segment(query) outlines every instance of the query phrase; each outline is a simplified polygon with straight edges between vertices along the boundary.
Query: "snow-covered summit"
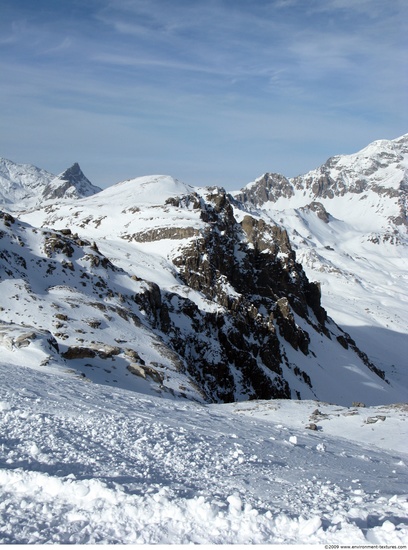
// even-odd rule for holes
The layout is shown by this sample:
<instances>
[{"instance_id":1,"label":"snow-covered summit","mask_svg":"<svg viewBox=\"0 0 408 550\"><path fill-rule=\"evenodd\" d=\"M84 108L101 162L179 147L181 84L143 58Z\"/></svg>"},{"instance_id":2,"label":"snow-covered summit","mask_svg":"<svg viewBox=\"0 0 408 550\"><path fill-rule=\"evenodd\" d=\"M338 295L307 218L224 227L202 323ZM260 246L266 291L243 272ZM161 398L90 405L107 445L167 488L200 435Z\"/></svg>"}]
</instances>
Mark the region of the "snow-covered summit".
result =
<instances>
[{"instance_id":1,"label":"snow-covered summit","mask_svg":"<svg viewBox=\"0 0 408 550\"><path fill-rule=\"evenodd\" d=\"M168 175L149 175L138 177L120 182L103 190L96 199L99 202L109 201L112 206L112 201L116 204L120 204L121 207L125 206L146 205L163 205L168 198L188 194L194 192L194 188Z\"/></svg>"},{"instance_id":2,"label":"snow-covered summit","mask_svg":"<svg viewBox=\"0 0 408 550\"><path fill-rule=\"evenodd\" d=\"M0 200L3 209L15 212L38 208L51 201L65 199L75 199L90 196L102 190L95 186L86 178L77 162L57 176L37 167L27 164L18 164L6 159L0 158Z\"/></svg>"},{"instance_id":3,"label":"snow-covered summit","mask_svg":"<svg viewBox=\"0 0 408 550\"><path fill-rule=\"evenodd\" d=\"M43 187L53 180L55 176L49 172L29 164L18 164L10 160L4 158L0 158L0 201L5 205L10 206L30 200L36 195L40 195Z\"/></svg>"},{"instance_id":4,"label":"snow-covered summit","mask_svg":"<svg viewBox=\"0 0 408 550\"><path fill-rule=\"evenodd\" d=\"M380 200L389 198L394 199L394 203L398 204L398 199L407 192L408 174L408 133L394 140L377 140L358 152L350 155L338 155L330 158L321 166L305 174L289 179L282 175L270 172L266 173L233 194L240 201L262 207L268 203L273 203L277 209L288 207L297 208L304 205L313 200L325 200L352 194L356 195L355 200L364 199L363 193L371 191L376 194Z\"/></svg>"},{"instance_id":5,"label":"snow-covered summit","mask_svg":"<svg viewBox=\"0 0 408 550\"><path fill-rule=\"evenodd\" d=\"M295 189L310 189L316 197L331 198L335 196L342 196L347 192L359 194L371 190L380 195L385 194L396 196L391 190L398 190L408 182L408 133L394 140L376 140L355 154L345 155L339 155L331 158L320 167L292 180Z\"/></svg>"},{"instance_id":6,"label":"snow-covered summit","mask_svg":"<svg viewBox=\"0 0 408 550\"><path fill-rule=\"evenodd\" d=\"M71 167L67 169L56 177L46 185L42 193L42 195L45 200L78 198L91 196L101 191L99 187L94 186L83 173L78 163L74 163Z\"/></svg>"}]
</instances>

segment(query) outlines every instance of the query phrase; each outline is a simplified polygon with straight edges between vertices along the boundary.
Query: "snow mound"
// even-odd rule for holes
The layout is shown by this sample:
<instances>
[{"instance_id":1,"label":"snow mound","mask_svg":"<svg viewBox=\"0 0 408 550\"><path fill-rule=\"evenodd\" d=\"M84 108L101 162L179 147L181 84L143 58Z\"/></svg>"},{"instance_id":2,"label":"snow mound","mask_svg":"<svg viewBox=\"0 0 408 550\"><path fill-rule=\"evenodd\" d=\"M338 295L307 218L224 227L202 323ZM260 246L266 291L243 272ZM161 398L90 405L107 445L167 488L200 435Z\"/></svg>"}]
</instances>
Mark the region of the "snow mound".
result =
<instances>
[{"instance_id":1,"label":"snow mound","mask_svg":"<svg viewBox=\"0 0 408 550\"><path fill-rule=\"evenodd\" d=\"M169 176L165 175L151 175L136 178L120 182L102 191L98 196L98 200L107 200L120 201L121 206L144 205L162 205L170 197L180 196L194 192L195 189L191 186Z\"/></svg>"},{"instance_id":2,"label":"snow mound","mask_svg":"<svg viewBox=\"0 0 408 550\"><path fill-rule=\"evenodd\" d=\"M5 544L290 544L408 544L407 511L408 454L391 449L383 450L336 435L341 432L310 431L287 422L288 415L281 402L269 402L270 407L277 406L266 420L250 414L257 402L247 403L245 412L240 405L204 405L183 401L169 401L50 375L19 367L14 368L12 378L6 365L0 365L0 425L2 432L0 462L0 543ZM292 401L300 419L306 416L310 405ZM397 420L396 409L390 409L386 421L391 428ZM296 439L296 445L287 443L289 436ZM326 412L321 402L315 406Z\"/></svg>"}]
</instances>

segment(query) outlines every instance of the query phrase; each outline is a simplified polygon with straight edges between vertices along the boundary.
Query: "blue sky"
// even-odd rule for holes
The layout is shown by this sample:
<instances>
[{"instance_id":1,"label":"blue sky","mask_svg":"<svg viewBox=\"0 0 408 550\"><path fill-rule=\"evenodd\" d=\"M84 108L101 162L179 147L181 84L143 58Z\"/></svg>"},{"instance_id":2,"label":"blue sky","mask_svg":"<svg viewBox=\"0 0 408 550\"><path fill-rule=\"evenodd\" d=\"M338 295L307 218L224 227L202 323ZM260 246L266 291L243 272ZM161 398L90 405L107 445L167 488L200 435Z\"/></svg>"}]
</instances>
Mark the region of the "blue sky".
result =
<instances>
[{"instance_id":1,"label":"blue sky","mask_svg":"<svg viewBox=\"0 0 408 550\"><path fill-rule=\"evenodd\" d=\"M76 161L94 184L104 187L125 179L148 174L168 174L193 185L221 185L230 190L239 188L269 170L293 177L316 167L332 155L355 152L375 139L392 139L408 132L408 2L402 0L9 0L0 0L0 156L19 162L31 163L57 174Z\"/></svg>"}]
</instances>

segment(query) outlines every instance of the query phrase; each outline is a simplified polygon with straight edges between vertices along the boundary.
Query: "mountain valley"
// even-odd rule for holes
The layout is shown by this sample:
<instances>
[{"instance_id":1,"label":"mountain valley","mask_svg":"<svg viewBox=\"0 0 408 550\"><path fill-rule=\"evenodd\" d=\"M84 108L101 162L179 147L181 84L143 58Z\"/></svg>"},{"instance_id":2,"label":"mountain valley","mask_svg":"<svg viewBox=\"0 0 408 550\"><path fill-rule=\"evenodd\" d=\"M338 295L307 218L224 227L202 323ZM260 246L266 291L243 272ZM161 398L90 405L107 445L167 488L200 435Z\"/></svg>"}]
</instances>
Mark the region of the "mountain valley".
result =
<instances>
[{"instance_id":1,"label":"mountain valley","mask_svg":"<svg viewBox=\"0 0 408 550\"><path fill-rule=\"evenodd\" d=\"M146 176L119 183L101 191L90 183L76 164L58 176L3 160L0 169L3 203L1 238L2 289L1 330L6 335L22 327L43 331L54 344L39 362L93 381L138 390L214 402L280 398L317 399L347 405L357 401L378 404L403 401L408 391L407 358L407 190L408 136L396 140L376 142L355 155L330 159L321 168L291 180L270 172L238 192L229 193L221 188L194 188L167 176ZM9 335L8 353L19 363L16 341ZM25 341L25 353L37 347L38 336Z\"/></svg>"},{"instance_id":2,"label":"mountain valley","mask_svg":"<svg viewBox=\"0 0 408 550\"><path fill-rule=\"evenodd\" d=\"M196 188L165 175L138 177L101 190L88 180L77 163L58 175L0 158L0 540L2 544L245 544L406 545L408 541L407 449L408 341L407 208L408 134L395 140L375 142L354 155L333 157L317 170L293 179L269 172L234 193L218 187Z\"/></svg>"}]
</instances>

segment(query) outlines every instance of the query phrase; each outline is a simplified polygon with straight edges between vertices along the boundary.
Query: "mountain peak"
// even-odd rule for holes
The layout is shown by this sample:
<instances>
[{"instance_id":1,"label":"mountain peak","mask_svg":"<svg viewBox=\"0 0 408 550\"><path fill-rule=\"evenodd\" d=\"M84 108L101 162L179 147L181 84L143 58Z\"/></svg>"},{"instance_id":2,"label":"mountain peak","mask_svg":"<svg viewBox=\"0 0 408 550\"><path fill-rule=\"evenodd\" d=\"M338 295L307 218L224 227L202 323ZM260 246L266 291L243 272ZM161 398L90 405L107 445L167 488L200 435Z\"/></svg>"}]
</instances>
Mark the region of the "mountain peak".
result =
<instances>
[{"instance_id":1,"label":"mountain peak","mask_svg":"<svg viewBox=\"0 0 408 550\"><path fill-rule=\"evenodd\" d=\"M30 205L34 202L36 197L41 193L41 189L51 181L55 176L47 171L30 164L19 164L4 158L0 158L0 202L3 204L13 208L14 205Z\"/></svg>"},{"instance_id":2,"label":"mountain peak","mask_svg":"<svg viewBox=\"0 0 408 550\"><path fill-rule=\"evenodd\" d=\"M250 183L239 192L233 194L236 199L241 202L250 202L256 206L261 206L268 201L275 202L282 197L289 198L294 195L292 186L289 180L281 174L268 172L264 174L254 182Z\"/></svg>"},{"instance_id":3,"label":"mountain peak","mask_svg":"<svg viewBox=\"0 0 408 550\"><path fill-rule=\"evenodd\" d=\"M85 176L77 162L57 176L30 164L19 164L7 159L0 158L0 202L13 211L41 206L44 200L81 198L93 195L102 190L98 187L94 186Z\"/></svg>"},{"instance_id":4,"label":"mountain peak","mask_svg":"<svg viewBox=\"0 0 408 550\"><path fill-rule=\"evenodd\" d=\"M101 191L99 187L94 186L83 173L78 163L76 162L51 181L45 188L42 195L43 199L48 200L64 198L79 198L91 196Z\"/></svg>"},{"instance_id":5,"label":"mountain peak","mask_svg":"<svg viewBox=\"0 0 408 550\"><path fill-rule=\"evenodd\" d=\"M71 179L71 180L83 178L85 176L84 175L78 163L74 162L71 166L61 173L59 177L63 178L64 179Z\"/></svg>"}]
</instances>

